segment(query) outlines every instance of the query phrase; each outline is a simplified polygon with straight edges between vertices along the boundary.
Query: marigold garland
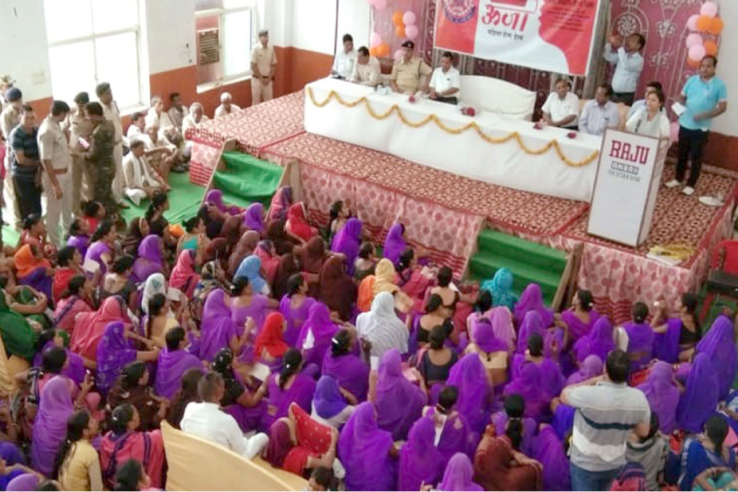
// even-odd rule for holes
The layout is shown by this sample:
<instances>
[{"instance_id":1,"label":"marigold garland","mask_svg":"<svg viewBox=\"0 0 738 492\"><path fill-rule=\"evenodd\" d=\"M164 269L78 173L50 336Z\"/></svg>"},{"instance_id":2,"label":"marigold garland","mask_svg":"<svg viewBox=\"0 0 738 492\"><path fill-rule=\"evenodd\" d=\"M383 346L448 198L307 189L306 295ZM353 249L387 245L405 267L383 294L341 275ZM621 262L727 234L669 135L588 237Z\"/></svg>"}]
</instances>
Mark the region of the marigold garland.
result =
<instances>
[{"instance_id":1,"label":"marigold garland","mask_svg":"<svg viewBox=\"0 0 738 492\"><path fill-rule=\"evenodd\" d=\"M397 104L393 105L384 113L377 113L371 106L367 98L363 97L352 102L347 102L336 92L331 90L327 98L321 102L317 101L312 88L308 87L307 92L311 101L315 106L320 108L324 107L333 99L343 106L351 108L363 104L371 117L378 120L383 120L395 113L404 124L412 128L420 128L433 121L441 129L450 134L457 135L472 129L485 141L491 144L502 144L514 139L525 153L529 155L541 155L553 148L559 157L568 167L584 167L597 159L600 151L593 151L591 155L579 162L575 162L566 157L561 149L557 140L552 140L539 149L531 150L526 146L518 132L512 132L505 137L495 138L484 133L474 120L467 125L457 128L448 128L434 113L417 122L409 121Z\"/></svg>"}]
</instances>

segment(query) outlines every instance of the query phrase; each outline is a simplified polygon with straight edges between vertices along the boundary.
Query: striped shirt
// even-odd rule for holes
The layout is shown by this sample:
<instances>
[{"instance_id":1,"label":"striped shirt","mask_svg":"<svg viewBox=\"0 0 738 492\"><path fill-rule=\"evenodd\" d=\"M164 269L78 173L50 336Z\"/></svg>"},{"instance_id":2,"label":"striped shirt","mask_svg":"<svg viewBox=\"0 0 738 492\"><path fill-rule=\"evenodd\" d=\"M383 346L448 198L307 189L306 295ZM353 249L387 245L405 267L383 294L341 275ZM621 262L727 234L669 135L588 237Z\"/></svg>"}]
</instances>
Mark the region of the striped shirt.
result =
<instances>
[{"instance_id":1,"label":"striped shirt","mask_svg":"<svg viewBox=\"0 0 738 492\"><path fill-rule=\"evenodd\" d=\"M571 463L585 470L595 472L612 470L625 466L626 440L637 424L650 422L650 407L644 394L639 390L623 384L615 384L611 382L600 382L596 385L576 387L568 391L567 398L569 405L576 409L570 454Z\"/></svg>"}]
</instances>

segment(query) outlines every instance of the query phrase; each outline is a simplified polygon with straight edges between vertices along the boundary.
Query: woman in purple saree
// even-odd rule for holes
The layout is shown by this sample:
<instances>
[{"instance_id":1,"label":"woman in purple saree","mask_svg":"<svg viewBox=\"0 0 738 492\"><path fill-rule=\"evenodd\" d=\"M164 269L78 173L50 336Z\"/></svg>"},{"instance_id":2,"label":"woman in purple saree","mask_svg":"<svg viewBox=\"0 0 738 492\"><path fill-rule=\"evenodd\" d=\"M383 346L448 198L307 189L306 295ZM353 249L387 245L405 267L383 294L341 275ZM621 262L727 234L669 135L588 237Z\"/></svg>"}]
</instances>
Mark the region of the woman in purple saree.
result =
<instances>
[{"instance_id":1,"label":"woman in purple saree","mask_svg":"<svg viewBox=\"0 0 738 492\"><path fill-rule=\"evenodd\" d=\"M696 345L696 354L706 354L713 363L717 372L719 384L719 396L721 400L725 399L730 391L736 376L736 371L738 368L738 355L736 347L733 322L726 315L720 315L715 320L710 329L702 340Z\"/></svg>"},{"instance_id":2,"label":"woman in purple saree","mask_svg":"<svg viewBox=\"0 0 738 492\"><path fill-rule=\"evenodd\" d=\"M27 285L46 295L49 305L53 302L52 291L54 272L49 261L43 257L38 247L26 244L14 254L14 264L16 271L19 285Z\"/></svg>"},{"instance_id":3,"label":"woman in purple saree","mask_svg":"<svg viewBox=\"0 0 738 492\"><path fill-rule=\"evenodd\" d=\"M405 227L400 223L394 223L391 227L386 238L383 249L383 257L389 259L393 264L397 264L401 255L407 248L407 244L404 238Z\"/></svg>"},{"instance_id":4,"label":"woman in purple saree","mask_svg":"<svg viewBox=\"0 0 738 492\"><path fill-rule=\"evenodd\" d=\"M522 321L527 313L531 311L539 312L544 328L550 327L554 321L554 315L553 310L547 308L544 304L541 287L537 284L529 284L523 292L514 309L515 319Z\"/></svg>"},{"instance_id":5,"label":"woman in purple saree","mask_svg":"<svg viewBox=\"0 0 738 492\"><path fill-rule=\"evenodd\" d=\"M45 386L41 394L41 400L33 427L33 438L31 446L31 453L33 468L47 476L51 476L54 470L55 460L60 445L64 440L66 435L67 421L72 414L74 410L67 380L60 376L55 376Z\"/></svg>"},{"instance_id":6,"label":"woman in purple saree","mask_svg":"<svg viewBox=\"0 0 738 492\"><path fill-rule=\"evenodd\" d=\"M550 411L549 404L552 396L541 385L541 372L536 364L530 362L525 364L520 373L504 390L504 396L516 394L522 396L525 402L525 416L534 419L539 422L547 421L550 417Z\"/></svg>"},{"instance_id":7,"label":"woman in purple saree","mask_svg":"<svg viewBox=\"0 0 738 492\"><path fill-rule=\"evenodd\" d=\"M323 303L317 302L311 306L307 320L304 322L295 346L302 350L305 364L315 364L318 368L322 368L324 355L330 346L332 337L338 332L339 328L331 319L330 312L327 306Z\"/></svg>"},{"instance_id":8,"label":"woman in purple saree","mask_svg":"<svg viewBox=\"0 0 738 492\"><path fill-rule=\"evenodd\" d=\"M424 484L434 486L439 482L443 468L443 460L434 443L435 435L435 424L429 417L422 417L414 423L409 433L408 440L401 449L399 461L398 484L398 491L419 491Z\"/></svg>"},{"instance_id":9,"label":"woman in purple saree","mask_svg":"<svg viewBox=\"0 0 738 492\"><path fill-rule=\"evenodd\" d=\"M440 438L436 447L441 455L444 468L453 455L460 452L464 453L473 458L479 439L479 435L471 431L466 418L455 409L459 394L457 386L446 386L441 391L438 398L438 402L434 407L425 409L424 416L432 419L436 426L436 432L440 432Z\"/></svg>"},{"instance_id":10,"label":"woman in purple saree","mask_svg":"<svg viewBox=\"0 0 738 492\"><path fill-rule=\"evenodd\" d=\"M477 354L467 354L457 362L451 370L449 377L446 383L447 386L456 386L458 390L458 399L455 409L465 417L472 430L478 436L482 434L489 420L493 393L492 388L488 382L484 368Z\"/></svg>"},{"instance_id":11,"label":"woman in purple saree","mask_svg":"<svg viewBox=\"0 0 738 492\"><path fill-rule=\"evenodd\" d=\"M651 327L646 321L649 313L647 304L639 302L633 305L632 316L632 321L625 324L624 329L628 336L628 346L627 351L631 364L631 372L638 371L646 367L653 357L655 335Z\"/></svg>"},{"instance_id":12,"label":"woman in purple saree","mask_svg":"<svg viewBox=\"0 0 738 492\"><path fill-rule=\"evenodd\" d=\"M282 297L279 307L279 311L284 317L287 323L287 327L283 335L285 342L291 346L295 346L303 325L308 317L310 309L317 301L311 297L307 296L309 286L301 274L297 273L289 277L286 295Z\"/></svg>"},{"instance_id":13,"label":"woman in purple saree","mask_svg":"<svg viewBox=\"0 0 738 492\"><path fill-rule=\"evenodd\" d=\"M379 366L375 402L377 409L377 418L379 427L391 433L395 441L406 439L409 430L413 423L421 416L423 408L427 401L427 396L422 388L414 384L403 375L401 355L397 349L391 349L383 355Z\"/></svg>"},{"instance_id":14,"label":"woman in purple saree","mask_svg":"<svg viewBox=\"0 0 738 492\"><path fill-rule=\"evenodd\" d=\"M309 414L311 410L311 405L316 386L316 382L313 378L301 373L303 366L303 361L300 352L294 349L289 349L284 355L281 373L270 375L267 380L265 397L269 398L266 410L263 414L260 428L269 429L276 419L287 417L290 404L294 402Z\"/></svg>"},{"instance_id":15,"label":"woman in purple saree","mask_svg":"<svg viewBox=\"0 0 738 492\"><path fill-rule=\"evenodd\" d=\"M102 394L106 394L116 381L125 365L136 360L147 362L154 362L158 355L158 351L152 351L140 352L131 348L125 334L125 324L121 321L108 324L97 350L96 386Z\"/></svg>"},{"instance_id":16,"label":"woman in purple saree","mask_svg":"<svg viewBox=\"0 0 738 492\"><path fill-rule=\"evenodd\" d=\"M535 365L539 370L540 387L545 389L551 398L559 395L564 386L565 380L559 365L549 357L545 355L544 346L544 339L542 335L536 333L531 335L528 339L528 350L524 354L516 354L513 359L511 371L511 381L520 377L525 366L531 364Z\"/></svg>"},{"instance_id":17,"label":"woman in purple saree","mask_svg":"<svg viewBox=\"0 0 738 492\"><path fill-rule=\"evenodd\" d=\"M603 370L604 364L602 359L598 356L593 354L586 357L582 363L581 363L578 371L569 376L566 382L566 386L577 384L588 380L596 376L599 376L603 374Z\"/></svg>"},{"instance_id":18,"label":"woman in purple saree","mask_svg":"<svg viewBox=\"0 0 738 492\"><path fill-rule=\"evenodd\" d=\"M441 491L469 491L474 492L483 490L485 489L472 480L474 476L474 468L472 463L468 456L462 453L458 453L450 459L447 465L441 482L438 486L436 490Z\"/></svg>"},{"instance_id":19,"label":"woman in purple saree","mask_svg":"<svg viewBox=\"0 0 738 492\"><path fill-rule=\"evenodd\" d=\"M517 394L511 394L505 398L504 405L504 410L491 416L491 422L494 427L496 436L500 436L505 435L508 420L513 419L521 420L523 430L519 450L527 456L531 456L534 438L538 430L538 423L533 419L528 417L524 417L525 409L525 402L521 396Z\"/></svg>"},{"instance_id":20,"label":"woman in purple saree","mask_svg":"<svg viewBox=\"0 0 738 492\"><path fill-rule=\"evenodd\" d=\"M141 242L138 248L138 257L135 261L133 267L133 272L131 276L132 281L138 284L145 282L151 274L163 272L162 241L160 237L156 235L150 234Z\"/></svg>"},{"instance_id":21,"label":"woman in purple saree","mask_svg":"<svg viewBox=\"0 0 738 492\"><path fill-rule=\"evenodd\" d=\"M544 424L541 428L534 442L532 454L529 456L541 463L543 470L543 490L550 491L567 491L572 490L570 474L570 464L565 452L562 442L557 435L553 427Z\"/></svg>"},{"instance_id":22,"label":"woman in purple saree","mask_svg":"<svg viewBox=\"0 0 738 492\"><path fill-rule=\"evenodd\" d=\"M358 406L340 433L338 444L338 455L346 471L345 480L346 490L359 491L391 491L396 489L397 462L396 460L397 452L394 447L391 433L380 429L377 422L376 412L373 403L365 402Z\"/></svg>"},{"instance_id":23,"label":"woman in purple saree","mask_svg":"<svg viewBox=\"0 0 738 492\"><path fill-rule=\"evenodd\" d=\"M176 327L169 331L165 336L167 347L159 353L157 361L157 371L155 385L155 390L158 395L167 399L171 400L180 388L182 381L182 377L186 371L192 368L202 368L200 360L185 349L188 342L184 328Z\"/></svg>"},{"instance_id":24,"label":"woman in purple saree","mask_svg":"<svg viewBox=\"0 0 738 492\"><path fill-rule=\"evenodd\" d=\"M491 322L495 337L505 342L508 348L508 352L511 353L516 350L516 340L517 336L514 327L512 314L507 307L501 306L503 307L494 308L491 314ZM481 291L485 293L489 291Z\"/></svg>"},{"instance_id":25,"label":"woman in purple saree","mask_svg":"<svg viewBox=\"0 0 738 492\"><path fill-rule=\"evenodd\" d=\"M358 218L350 218L346 223L334 237L331 246L331 251L338 253L342 253L345 257L346 271L349 276L353 277L354 273L354 264L357 257L361 243L362 223Z\"/></svg>"},{"instance_id":26,"label":"woman in purple saree","mask_svg":"<svg viewBox=\"0 0 738 492\"><path fill-rule=\"evenodd\" d=\"M265 232L264 213L264 207L262 203L256 202L250 205L246 210L244 216L244 225L249 229L257 232L263 236Z\"/></svg>"},{"instance_id":27,"label":"woman in purple saree","mask_svg":"<svg viewBox=\"0 0 738 492\"><path fill-rule=\"evenodd\" d=\"M43 345L41 350L35 356L33 360L33 366L40 368L43 362L43 357L45 353L55 347L66 349L67 360L60 374L74 381L77 386L81 385L84 380L86 373L85 361L81 356L64 347L66 333L62 337L63 330L57 329L50 329L43 332L39 335L39 344Z\"/></svg>"},{"instance_id":28,"label":"woman in purple saree","mask_svg":"<svg viewBox=\"0 0 738 492\"><path fill-rule=\"evenodd\" d=\"M696 356L688 376L684 392L680 398L676 413L677 423L677 428L696 433L701 431L706 421L715 411L719 398L719 385L718 374L708 355L703 353Z\"/></svg>"},{"instance_id":29,"label":"woman in purple saree","mask_svg":"<svg viewBox=\"0 0 738 492\"><path fill-rule=\"evenodd\" d=\"M215 289L208 296L203 308L200 343L200 358L211 363L215 355L222 347L229 347L236 354L240 353L248 335L247 331L239 328L232 320L230 309L228 308L226 294L222 289Z\"/></svg>"},{"instance_id":30,"label":"woman in purple saree","mask_svg":"<svg viewBox=\"0 0 738 492\"><path fill-rule=\"evenodd\" d=\"M367 397L370 368L356 353L356 343L350 331L342 328L331 340L331 348L325 354L323 359L322 374L333 376L343 390L348 391L360 402L365 401Z\"/></svg>"},{"instance_id":31,"label":"woman in purple saree","mask_svg":"<svg viewBox=\"0 0 738 492\"><path fill-rule=\"evenodd\" d=\"M577 362L581 364L589 355L597 355L602 361L606 360L609 352L616 348L613 337L613 328L609 319L605 317L601 317L595 323L591 331L586 335L581 337L574 345L573 349Z\"/></svg>"},{"instance_id":32,"label":"woman in purple saree","mask_svg":"<svg viewBox=\"0 0 738 492\"><path fill-rule=\"evenodd\" d=\"M681 394L681 390L674 382L674 373L672 365L663 361L659 361L651 367L647 378L645 382L637 387L645 394L652 412L656 413L658 417L660 425L660 429L665 435L669 435L672 431L676 429L676 413Z\"/></svg>"},{"instance_id":33,"label":"woman in purple saree","mask_svg":"<svg viewBox=\"0 0 738 492\"><path fill-rule=\"evenodd\" d=\"M538 334L544 337L546 333L544 324L540 314L536 311L529 311L522 320L517 339L516 353L520 354L524 354L528 347L528 340L531 335Z\"/></svg>"},{"instance_id":34,"label":"woman in purple saree","mask_svg":"<svg viewBox=\"0 0 738 492\"><path fill-rule=\"evenodd\" d=\"M600 315L594 309L594 300L590 291L584 290L579 290L573 298L571 308L555 316L557 326L568 329L571 339L575 342L590 332Z\"/></svg>"}]
</instances>

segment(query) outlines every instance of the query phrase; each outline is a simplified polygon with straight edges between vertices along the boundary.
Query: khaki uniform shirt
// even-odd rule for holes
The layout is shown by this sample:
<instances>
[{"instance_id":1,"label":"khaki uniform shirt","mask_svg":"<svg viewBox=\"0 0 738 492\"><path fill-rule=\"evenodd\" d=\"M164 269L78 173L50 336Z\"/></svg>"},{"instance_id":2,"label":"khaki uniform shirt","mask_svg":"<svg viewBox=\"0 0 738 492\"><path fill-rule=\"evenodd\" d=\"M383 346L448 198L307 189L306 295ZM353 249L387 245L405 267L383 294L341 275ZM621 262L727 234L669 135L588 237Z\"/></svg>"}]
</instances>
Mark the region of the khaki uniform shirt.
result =
<instances>
[{"instance_id":1,"label":"khaki uniform shirt","mask_svg":"<svg viewBox=\"0 0 738 492\"><path fill-rule=\"evenodd\" d=\"M114 128L114 137L115 145L121 144L122 140L123 132L120 111L116 102L112 101L110 107L102 103L101 104L104 114L105 119L112 123Z\"/></svg>"},{"instance_id":2,"label":"khaki uniform shirt","mask_svg":"<svg viewBox=\"0 0 738 492\"><path fill-rule=\"evenodd\" d=\"M71 165L72 161L66 136L59 123L52 120L51 116L47 116L42 123L37 136L40 158L42 160L49 160L55 170L67 170Z\"/></svg>"},{"instance_id":3,"label":"khaki uniform shirt","mask_svg":"<svg viewBox=\"0 0 738 492\"><path fill-rule=\"evenodd\" d=\"M10 133L20 122L20 112L16 108L9 104L5 106L1 114L1 125L2 136L8 141Z\"/></svg>"},{"instance_id":4,"label":"khaki uniform shirt","mask_svg":"<svg viewBox=\"0 0 738 492\"><path fill-rule=\"evenodd\" d=\"M265 49L262 44L258 43L253 49L251 55L251 63L257 65L260 76L268 76L271 72L271 66L277 64L277 59L273 46L267 46Z\"/></svg>"},{"instance_id":5,"label":"khaki uniform shirt","mask_svg":"<svg viewBox=\"0 0 738 492\"><path fill-rule=\"evenodd\" d=\"M89 142L90 136L92 133L92 122L83 113L79 113L76 109L70 112L64 123L62 129L69 132L69 144L71 148L79 152L83 152L84 148L79 143L79 138L82 138Z\"/></svg>"},{"instance_id":6,"label":"khaki uniform shirt","mask_svg":"<svg viewBox=\"0 0 738 492\"><path fill-rule=\"evenodd\" d=\"M432 73L432 69L418 57L413 57L408 63L402 59L396 62L392 69L391 80L395 82L402 92L417 92L420 87L421 76L429 77Z\"/></svg>"}]
</instances>

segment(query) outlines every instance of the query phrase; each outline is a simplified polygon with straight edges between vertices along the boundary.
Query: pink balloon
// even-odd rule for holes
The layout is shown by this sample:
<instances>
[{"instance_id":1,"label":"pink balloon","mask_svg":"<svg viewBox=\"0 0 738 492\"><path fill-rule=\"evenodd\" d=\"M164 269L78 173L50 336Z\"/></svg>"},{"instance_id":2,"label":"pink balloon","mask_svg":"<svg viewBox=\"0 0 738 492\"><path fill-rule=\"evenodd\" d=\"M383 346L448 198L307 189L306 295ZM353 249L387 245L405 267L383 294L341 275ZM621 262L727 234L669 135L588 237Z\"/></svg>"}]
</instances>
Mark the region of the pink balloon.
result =
<instances>
[{"instance_id":1,"label":"pink balloon","mask_svg":"<svg viewBox=\"0 0 738 492\"><path fill-rule=\"evenodd\" d=\"M700 45L694 46L689 49L688 54L689 58L695 61L701 61L706 55L706 49L701 43Z\"/></svg>"},{"instance_id":2,"label":"pink balloon","mask_svg":"<svg viewBox=\"0 0 738 492\"><path fill-rule=\"evenodd\" d=\"M688 49L690 49L695 46L698 46L703 44L703 40L701 35L697 33L692 33L687 36L686 41L686 45Z\"/></svg>"},{"instance_id":3,"label":"pink balloon","mask_svg":"<svg viewBox=\"0 0 738 492\"><path fill-rule=\"evenodd\" d=\"M408 25L410 26L406 26L405 31L406 37L411 40L415 39L419 35L419 31L417 26L413 25Z\"/></svg>"},{"instance_id":4,"label":"pink balloon","mask_svg":"<svg viewBox=\"0 0 738 492\"><path fill-rule=\"evenodd\" d=\"M691 16L690 16L687 22L687 26L689 30L694 32L698 30L697 26L697 22L700 16L699 14L695 14Z\"/></svg>"},{"instance_id":5,"label":"pink balloon","mask_svg":"<svg viewBox=\"0 0 738 492\"><path fill-rule=\"evenodd\" d=\"M415 25L416 21L416 17L415 13L411 11L408 11L404 13L403 18L403 22L407 29L407 26Z\"/></svg>"},{"instance_id":6,"label":"pink balloon","mask_svg":"<svg viewBox=\"0 0 738 492\"><path fill-rule=\"evenodd\" d=\"M701 6L700 13L702 15L710 17L715 17L718 12L718 7L716 3L710 2L706 2Z\"/></svg>"},{"instance_id":7,"label":"pink balloon","mask_svg":"<svg viewBox=\"0 0 738 492\"><path fill-rule=\"evenodd\" d=\"M376 32L373 32L370 37L370 46L373 47L377 47L382 44L382 38L380 34Z\"/></svg>"},{"instance_id":8,"label":"pink balloon","mask_svg":"<svg viewBox=\"0 0 738 492\"><path fill-rule=\"evenodd\" d=\"M398 60L403 57L404 52L403 51L402 49L399 49L395 51L393 58L394 60Z\"/></svg>"},{"instance_id":9,"label":"pink balloon","mask_svg":"<svg viewBox=\"0 0 738 492\"><path fill-rule=\"evenodd\" d=\"M680 126L678 122L672 122L670 126L670 139L672 143L677 143L679 139L679 128Z\"/></svg>"},{"instance_id":10,"label":"pink balloon","mask_svg":"<svg viewBox=\"0 0 738 492\"><path fill-rule=\"evenodd\" d=\"M374 5L376 9L381 11L387 8L387 0L375 0Z\"/></svg>"}]
</instances>

